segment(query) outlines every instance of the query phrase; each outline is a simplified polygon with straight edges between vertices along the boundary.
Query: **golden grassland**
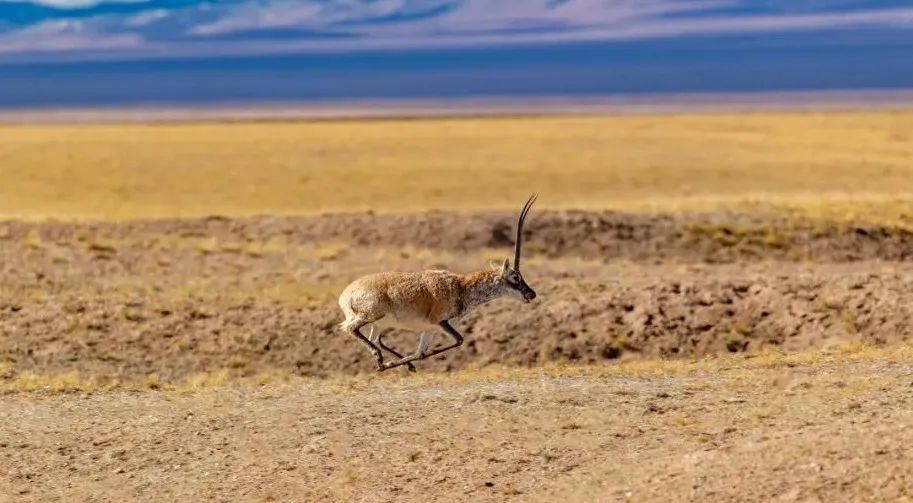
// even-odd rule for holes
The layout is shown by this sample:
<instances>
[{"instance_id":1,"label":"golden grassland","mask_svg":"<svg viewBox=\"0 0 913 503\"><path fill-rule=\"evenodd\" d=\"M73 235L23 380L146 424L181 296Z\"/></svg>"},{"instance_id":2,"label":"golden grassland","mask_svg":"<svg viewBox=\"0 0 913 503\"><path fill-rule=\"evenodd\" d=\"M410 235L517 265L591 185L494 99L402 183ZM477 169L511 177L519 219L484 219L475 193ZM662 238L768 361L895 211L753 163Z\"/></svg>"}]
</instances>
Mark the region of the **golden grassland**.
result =
<instances>
[{"instance_id":1,"label":"golden grassland","mask_svg":"<svg viewBox=\"0 0 913 503\"><path fill-rule=\"evenodd\" d=\"M0 393L31 392L63 393L74 392L88 393L115 390L139 391L150 390L193 392L208 389L262 388L277 393L299 386L319 386L333 393L361 391L378 383L399 388L514 382L542 379L576 378L597 380L614 377L682 377L713 376L749 380L760 371L802 368L812 373L830 372L835 368L858 363L913 364L913 343L906 342L887 346L878 346L862 343L846 343L830 348L788 352L772 349L750 354L724 354L702 358L648 359L633 359L610 365L584 365L564 363L553 363L535 367L491 366L464 369L444 374L431 372L418 374L396 373L348 375L318 378L292 376L285 372L262 371L253 376L243 376L232 367L199 373L177 380L164 380L153 373L140 380L124 381L95 375L85 376L76 371L59 374L25 372L0 381ZM9 369L9 364L0 361L0 376Z\"/></svg>"},{"instance_id":2,"label":"golden grassland","mask_svg":"<svg viewBox=\"0 0 913 503\"><path fill-rule=\"evenodd\" d=\"M119 219L221 215L288 214L373 210L385 212L442 209L511 209L530 192L542 192L541 207L652 210L677 210L749 207L756 203L800 209L818 215L903 221L913 213L913 111L885 112L768 112L716 114L572 117L381 120L306 122L256 122L146 125L0 126L0 217L32 219L51 218Z\"/></svg>"}]
</instances>

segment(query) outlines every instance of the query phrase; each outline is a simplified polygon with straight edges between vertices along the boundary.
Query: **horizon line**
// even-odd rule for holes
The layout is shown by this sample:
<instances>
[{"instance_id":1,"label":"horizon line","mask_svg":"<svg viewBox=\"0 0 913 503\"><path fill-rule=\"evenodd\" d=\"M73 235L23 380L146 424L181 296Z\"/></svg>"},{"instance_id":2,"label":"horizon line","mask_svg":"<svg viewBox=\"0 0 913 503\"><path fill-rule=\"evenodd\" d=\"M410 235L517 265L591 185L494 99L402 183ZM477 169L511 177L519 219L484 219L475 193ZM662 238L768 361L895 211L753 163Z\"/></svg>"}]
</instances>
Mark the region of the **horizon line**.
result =
<instances>
[{"instance_id":1,"label":"horizon line","mask_svg":"<svg viewBox=\"0 0 913 503\"><path fill-rule=\"evenodd\" d=\"M353 99L227 101L223 103L107 105L0 107L0 125L33 124L179 123L274 121L417 120L423 119L519 117L574 115L619 115L697 113L735 113L740 112L850 110L854 111L913 108L913 87L908 88L772 91L656 93L572 95L506 96L498 95L425 99L397 98Z\"/></svg>"}]
</instances>

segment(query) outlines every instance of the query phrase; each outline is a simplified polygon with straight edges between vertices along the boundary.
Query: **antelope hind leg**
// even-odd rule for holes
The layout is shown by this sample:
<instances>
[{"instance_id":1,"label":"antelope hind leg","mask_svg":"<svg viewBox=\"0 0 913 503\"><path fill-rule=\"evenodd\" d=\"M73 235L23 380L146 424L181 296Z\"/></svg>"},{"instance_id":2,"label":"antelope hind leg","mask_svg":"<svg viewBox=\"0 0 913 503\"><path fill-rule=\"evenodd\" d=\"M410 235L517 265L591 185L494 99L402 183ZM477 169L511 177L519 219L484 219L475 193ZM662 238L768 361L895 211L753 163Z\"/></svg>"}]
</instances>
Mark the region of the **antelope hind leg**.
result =
<instances>
[{"instance_id":1,"label":"antelope hind leg","mask_svg":"<svg viewBox=\"0 0 913 503\"><path fill-rule=\"evenodd\" d=\"M381 350L368 338L361 334L360 329L363 325L358 326L351 326L346 328L346 331L360 340L363 344L371 353L375 360L377 370L379 371L383 370L384 362ZM373 333L371 335L373 338Z\"/></svg>"},{"instance_id":2,"label":"antelope hind leg","mask_svg":"<svg viewBox=\"0 0 913 503\"><path fill-rule=\"evenodd\" d=\"M371 327L371 332L368 337L370 341L382 349L385 350L393 355L398 359L403 359L404 357L394 349L384 343L382 339L382 332L378 331L376 336L374 331L375 329L373 325ZM409 372L416 372L414 365L410 362L406 362L405 364Z\"/></svg>"}]
</instances>

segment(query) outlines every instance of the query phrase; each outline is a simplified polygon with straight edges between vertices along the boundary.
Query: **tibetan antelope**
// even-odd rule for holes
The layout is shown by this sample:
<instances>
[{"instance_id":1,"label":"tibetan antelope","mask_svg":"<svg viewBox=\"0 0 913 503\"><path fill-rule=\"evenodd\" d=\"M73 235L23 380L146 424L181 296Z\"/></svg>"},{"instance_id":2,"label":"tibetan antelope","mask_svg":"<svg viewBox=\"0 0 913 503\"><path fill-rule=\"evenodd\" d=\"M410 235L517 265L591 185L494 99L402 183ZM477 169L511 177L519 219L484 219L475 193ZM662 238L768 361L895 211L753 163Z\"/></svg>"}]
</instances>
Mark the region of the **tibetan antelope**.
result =
<instances>
[{"instance_id":1,"label":"tibetan antelope","mask_svg":"<svg viewBox=\"0 0 913 503\"><path fill-rule=\"evenodd\" d=\"M441 270L429 270L418 272L387 272L368 275L355 280L342 291L338 300L346 319L340 325L341 329L359 340L371 353L376 363L377 372L403 365L414 372L413 361L427 358L460 346L464 338L451 326L451 321L488 302L501 297L512 297L527 303L537 297L534 291L526 282L520 272L522 236L524 221L537 196L533 195L528 199L520 213L517 228L513 266L507 258L499 268L462 274ZM411 355L404 356L383 343L380 331L375 335L374 324L411 329L421 332L417 350ZM440 329L450 340L450 344L428 350L431 336L424 332L430 329ZM385 363L382 350L391 354L397 359ZM370 334L366 337L361 333L361 328L371 324Z\"/></svg>"}]
</instances>

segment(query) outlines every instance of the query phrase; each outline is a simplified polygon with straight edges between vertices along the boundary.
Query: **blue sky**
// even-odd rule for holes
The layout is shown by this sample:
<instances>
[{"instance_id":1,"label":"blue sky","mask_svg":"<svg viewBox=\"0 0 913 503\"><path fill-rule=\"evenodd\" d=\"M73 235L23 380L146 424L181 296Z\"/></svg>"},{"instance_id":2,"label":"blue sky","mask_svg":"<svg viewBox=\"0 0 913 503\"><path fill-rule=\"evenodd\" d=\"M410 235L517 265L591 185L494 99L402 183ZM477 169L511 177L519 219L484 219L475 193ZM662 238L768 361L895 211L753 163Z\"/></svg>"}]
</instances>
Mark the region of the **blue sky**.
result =
<instances>
[{"instance_id":1,"label":"blue sky","mask_svg":"<svg viewBox=\"0 0 913 503\"><path fill-rule=\"evenodd\" d=\"M613 94L913 87L913 1L807 0L259 0L0 0L0 107L317 99L440 97L490 95Z\"/></svg>"}]
</instances>

